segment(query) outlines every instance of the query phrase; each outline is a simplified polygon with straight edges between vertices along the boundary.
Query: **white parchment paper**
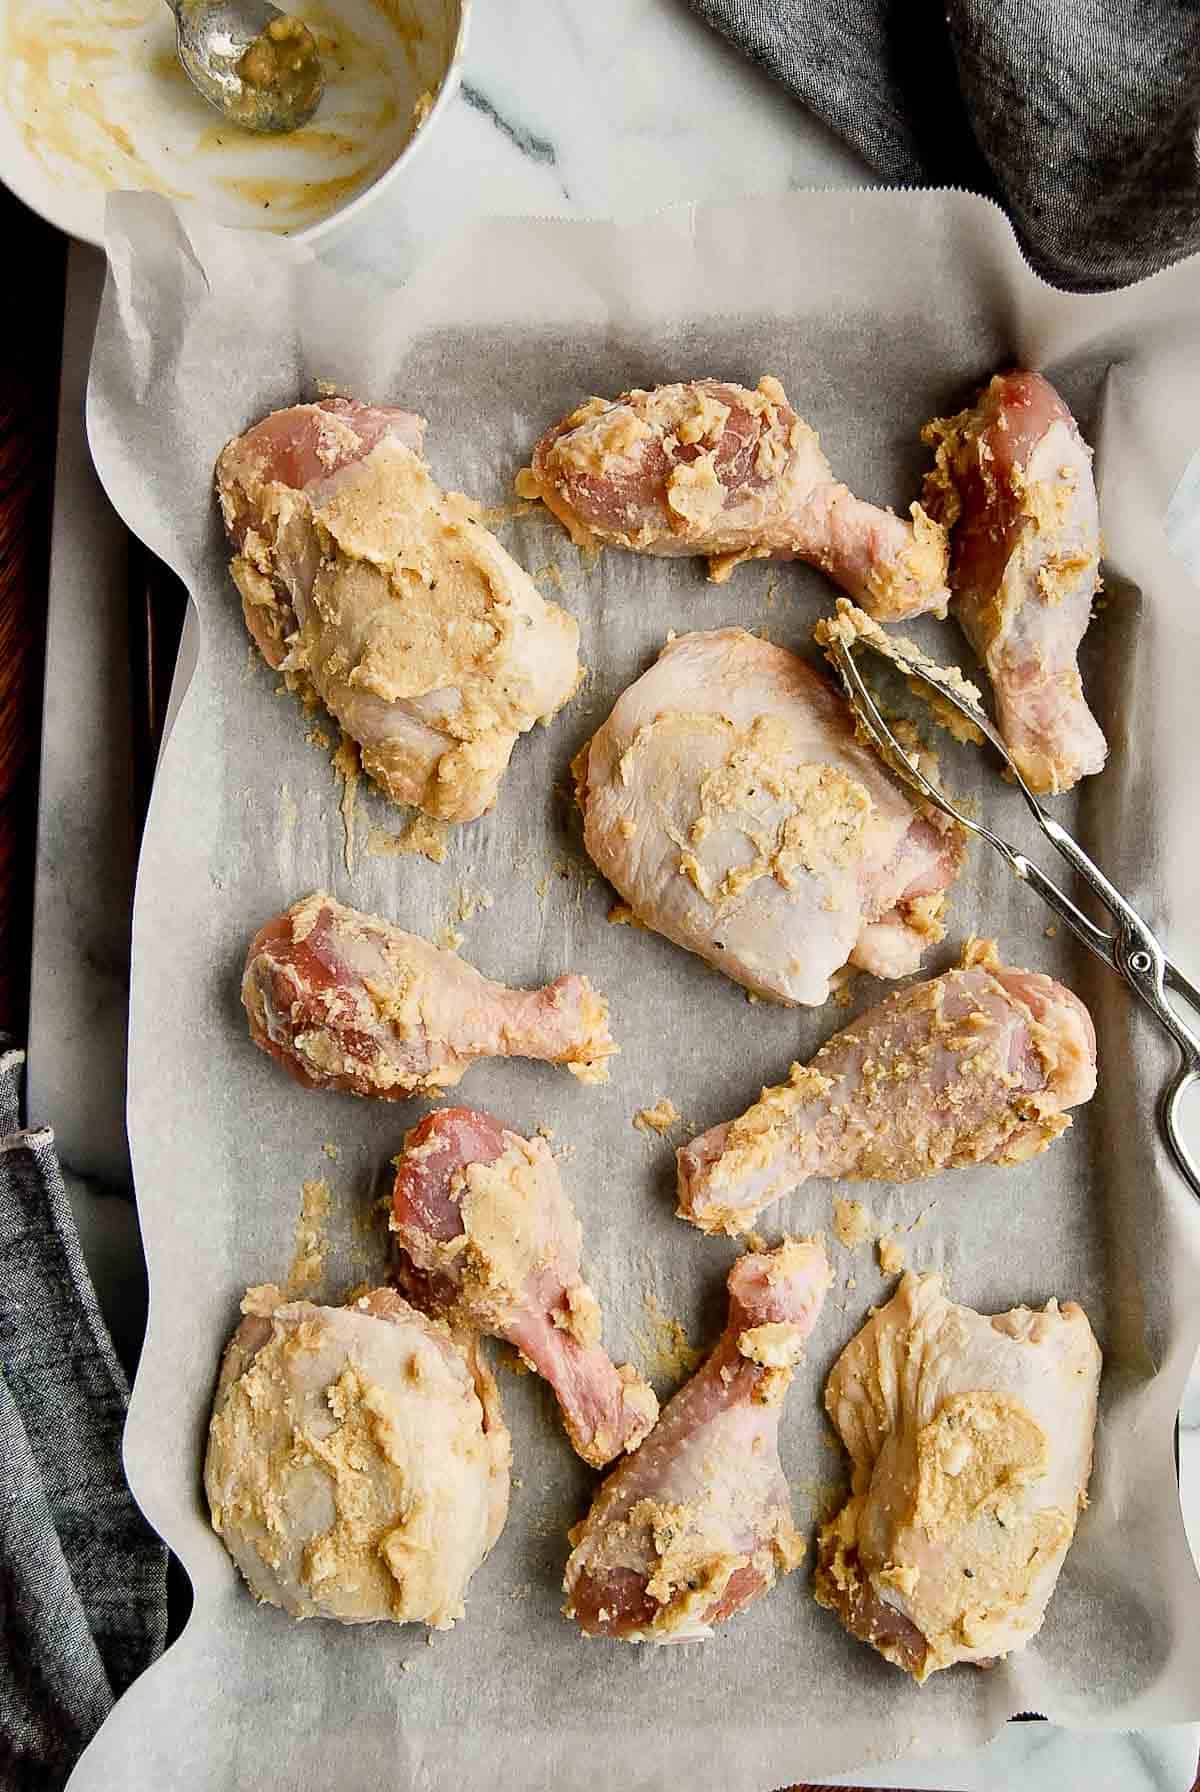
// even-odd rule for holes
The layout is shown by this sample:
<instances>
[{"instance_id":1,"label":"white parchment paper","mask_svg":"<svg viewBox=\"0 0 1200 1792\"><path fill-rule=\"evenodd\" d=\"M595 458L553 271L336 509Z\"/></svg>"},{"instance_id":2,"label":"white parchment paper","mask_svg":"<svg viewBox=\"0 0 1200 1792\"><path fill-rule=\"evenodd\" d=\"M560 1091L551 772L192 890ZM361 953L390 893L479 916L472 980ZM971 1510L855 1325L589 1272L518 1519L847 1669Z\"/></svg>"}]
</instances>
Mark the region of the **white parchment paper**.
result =
<instances>
[{"instance_id":1,"label":"white parchment paper","mask_svg":"<svg viewBox=\"0 0 1200 1792\"><path fill-rule=\"evenodd\" d=\"M585 1509L593 1479L572 1454L538 1381L501 1374L517 1475L508 1523L453 1633L294 1622L251 1601L206 1520L199 1467L217 1360L246 1284L286 1275L304 1180L325 1176L335 1197L324 1294L334 1299L384 1262L369 1216L405 1129L424 1110L301 1092L248 1043L237 990L245 942L268 915L318 886L432 936L457 917L465 953L487 973L519 984L585 970L608 995L621 1052L607 1088L587 1089L548 1067L495 1063L472 1071L460 1094L522 1130L553 1127L615 1356L641 1359L669 1392L661 1315L677 1318L698 1347L718 1333L732 1243L706 1239L673 1217L673 1142L734 1113L883 991L859 978L850 1010L790 1011L763 1005L659 937L607 923L611 892L588 868L568 795L568 761L670 631L741 622L803 652L834 594L810 569L753 565L714 588L696 563L578 554L548 514L509 515L499 531L546 591L578 615L590 678L564 714L520 743L493 814L454 833L444 865L368 850L405 819L380 798L360 791L349 871L339 788L308 720L248 647L210 487L219 446L267 410L313 394L315 380L424 412L436 477L500 507L540 430L588 394L709 374L748 382L773 372L857 493L906 507L926 462L917 429L1013 360L1045 368L1097 447L1108 592L1085 649L1085 682L1113 745L1108 770L1058 810L1195 973L1200 954L1195 776L1200 602L1162 534L1167 501L1200 435L1200 263L1112 296L1066 297L1034 280L998 211L962 194L835 193L669 214L632 227L531 221L481 226L394 293L343 286L294 245L227 233L145 196L110 202L110 273L93 361L88 428L103 483L128 525L183 576L199 610L199 659L160 768L143 849L135 921L129 1125L153 1296L125 1452L134 1492L190 1573L196 1605L182 1640L127 1694L76 1772L77 1788L593 1787L606 1792L691 1785L755 1792L910 1752L968 1748L1021 1710L1074 1725L1131 1727L1200 1717L1200 1594L1178 1511L1171 1431L1199 1334L1200 1215L1158 1143L1153 1110L1173 1057L1114 977L1075 948L998 860L977 848L951 902L951 934L928 968L944 968L967 933L997 934L1009 959L1062 976L1089 1002L1098 1024L1102 1093L1052 1152L1016 1169L957 1172L923 1185L859 1188L882 1229L903 1228L910 1263L945 1269L952 1294L987 1311L1069 1295L1084 1303L1106 1354L1093 1493L1040 1637L988 1673L958 1669L918 1689L815 1607L805 1567L707 1644L656 1650L582 1641L558 1613L566 1529ZM799 1522L813 1527L837 1499L844 1463L820 1408L827 1367L887 1288L870 1251L830 1244L838 1281L785 1409L782 1446ZM1016 798L966 750L947 749L955 783L1019 842L1038 848ZM833 1188L814 1182L765 1216L766 1234L829 1229ZM666 1094L688 1122L674 1140L647 1138L630 1120ZM913 628L937 657L970 660L952 623Z\"/></svg>"}]
</instances>

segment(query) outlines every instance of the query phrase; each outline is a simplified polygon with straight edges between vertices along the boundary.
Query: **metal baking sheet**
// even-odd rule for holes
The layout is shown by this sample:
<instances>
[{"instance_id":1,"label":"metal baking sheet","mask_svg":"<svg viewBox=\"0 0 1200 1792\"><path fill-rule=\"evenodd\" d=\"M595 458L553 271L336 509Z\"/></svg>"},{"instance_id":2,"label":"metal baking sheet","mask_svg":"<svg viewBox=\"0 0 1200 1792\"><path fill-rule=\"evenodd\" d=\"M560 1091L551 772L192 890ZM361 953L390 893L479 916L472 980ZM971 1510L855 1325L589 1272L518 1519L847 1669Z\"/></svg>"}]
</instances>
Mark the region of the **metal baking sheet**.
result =
<instances>
[{"instance_id":1,"label":"metal baking sheet","mask_svg":"<svg viewBox=\"0 0 1200 1792\"><path fill-rule=\"evenodd\" d=\"M952 1294L987 1311L1069 1295L1086 1307L1106 1355L1092 1499L1036 1642L989 1673L955 1670L916 1688L814 1606L807 1565L708 1643L656 1650L582 1641L558 1613L566 1528L585 1510L592 1479L568 1448L545 1390L532 1378L501 1375L518 1481L502 1540L472 1583L466 1617L452 1633L293 1622L251 1601L208 1523L198 1473L218 1357L247 1284L287 1274L304 1181L324 1176L333 1193L327 1297L382 1269L384 1240L369 1218L404 1130L423 1111L300 1092L248 1044L236 992L246 940L269 914L316 887L432 935L451 925L480 969L518 984L584 970L609 997L621 1054L605 1089L584 1088L547 1067L495 1063L472 1071L460 1094L521 1130L553 1129L614 1356L642 1361L665 1394L672 1384L671 1319L700 1347L716 1337L732 1243L705 1239L673 1217L673 1144L633 1129L633 1112L668 1094L694 1131L736 1112L883 990L858 978L849 1009L783 1010L760 1003L655 935L609 924L612 895L584 858L569 793L569 760L669 632L740 622L804 653L834 593L808 568L752 564L717 588L695 563L579 555L548 515L512 512L512 479L542 428L588 394L706 374L779 377L845 480L864 497L907 506L926 462L916 431L1005 363L1028 361L1051 374L1096 446L1106 547L1107 598L1085 646L1084 680L1113 745L1108 769L1057 810L1193 969L1200 959L1193 741L1200 605L1162 530L1167 504L1200 432L1200 265L1191 262L1125 292L1087 298L1051 292L1029 272L999 211L961 193L832 193L673 213L636 225L493 222L441 252L399 292L343 285L296 245L238 237L147 196L110 202L110 271L91 374L89 436L105 488L129 526L182 576L199 611L198 661L160 766L143 847L135 915L129 1123L153 1298L125 1450L133 1489L192 1577L196 1604L183 1637L122 1701L76 1770L75 1788L377 1785L459 1789L588 1783L601 1791L697 1783L743 1792L986 1740L1012 1712L1036 1709L1066 1725L1128 1728L1200 1717L1200 1592L1178 1512L1172 1424L1199 1337L1200 1216L1159 1146L1153 1109L1171 1057L1115 980L1083 956L997 861L976 849L950 904L950 935L928 964L941 969L967 934L996 934L1010 960L1058 974L1086 999L1098 1024L1102 1092L1052 1152L1016 1169L958 1172L922 1185L858 1188L883 1229L904 1228L910 1264L945 1269ZM589 680L557 721L520 742L493 814L454 833L443 865L378 850L404 818L364 787L356 792L350 865L341 790L309 722L248 647L210 488L220 445L268 409L311 395L316 380L425 413L435 476L504 512L498 531L547 592L579 617ZM782 1444L798 1522L812 1529L836 1498L845 1469L819 1399L830 1362L888 1288L870 1253L830 1244L838 1282L786 1406ZM955 783L1020 841L1031 835L1013 793L964 753ZM763 1217L766 1235L829 1229L834 1188L814 1182ZM969 659L952 624L910 625L934 657Z\"/></svg>"}]
</instances>

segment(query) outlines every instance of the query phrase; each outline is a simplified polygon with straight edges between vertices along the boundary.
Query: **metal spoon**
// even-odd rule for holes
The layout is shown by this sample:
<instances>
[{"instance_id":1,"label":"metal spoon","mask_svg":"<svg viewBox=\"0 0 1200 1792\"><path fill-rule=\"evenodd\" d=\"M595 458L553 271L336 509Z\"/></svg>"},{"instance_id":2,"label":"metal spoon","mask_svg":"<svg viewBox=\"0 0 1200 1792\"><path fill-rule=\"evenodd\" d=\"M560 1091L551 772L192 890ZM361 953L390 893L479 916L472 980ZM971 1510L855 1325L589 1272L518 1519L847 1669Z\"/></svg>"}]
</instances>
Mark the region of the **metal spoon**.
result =
<instances>
[{"instance_id":1,"label":"metal spoon","mask_svg":"<svg viewBox=\"0 0 1200 1792\"><path fill-rule=\"evenodd\" d=\"M254 132L281 134L295 130L311 118L322 96L324 77L315 39L301 20L282 12L267 0L167 0L177 22L177 49L183 69L200 95L235 125Z\"/></svg>"}]
</instances>

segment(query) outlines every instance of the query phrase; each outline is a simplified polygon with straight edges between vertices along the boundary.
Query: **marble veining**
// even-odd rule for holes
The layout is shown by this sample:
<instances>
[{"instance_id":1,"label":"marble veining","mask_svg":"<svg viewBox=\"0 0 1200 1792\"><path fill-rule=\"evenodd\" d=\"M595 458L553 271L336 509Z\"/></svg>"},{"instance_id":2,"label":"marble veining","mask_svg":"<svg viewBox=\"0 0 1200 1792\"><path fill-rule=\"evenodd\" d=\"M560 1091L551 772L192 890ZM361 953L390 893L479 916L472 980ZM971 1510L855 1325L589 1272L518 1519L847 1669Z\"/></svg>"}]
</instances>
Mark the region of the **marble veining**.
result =
<instances>
[{"instance_id":1,"label":"marble veining","mask_svg":"<svg viewBox=\"0 0 1200 1792\"><path fill-rule=\"evenodd\" d=\"M475 7L463 88L408 175L321 249L333 265L399 280L437 240L487 215L630 216L684 201L707 201L804 187L870 185L872 173L785 92L700 24L679 0L558 0L495 0ZM124 540L91 472L81 423L87 356L103 270L100 255L76 245L71 252L51 582L29 1065L29 1117L55 1126L84 1248L106 1316L127 1359L133 1358L144 1315L144 1286L124 1137L125 1015L135 843L131 814L127 610ZM1020 1783L1033 1792L1183 1792L1194 1776L1200 1725L1127 1735L1073 1735L1044 1724L1009 1724L987 1749L960 1759L899 1765L872 1784L984 1791ZM1194 1381L1185 1407L1180 1462L1193 1547L1200 1547L1200 1381ZM1194 477L1172 507L1172 534L1185 556L1200 538L1200 481Z\"/></svg>"},{"instance_id":2,"label":"marble veining","mask_svg":"<svg viewBox=\"0 0 1200 1792\"><path fill-rule=\"evenodd\" d=\"M525 156L535 162L554 165L558 159L554 145L546 139L538 136L507 119L483 93L471 83L464 81L461 88L462 97L468 106L490 120L503 135Z\"/></svg>"}]
</instances>

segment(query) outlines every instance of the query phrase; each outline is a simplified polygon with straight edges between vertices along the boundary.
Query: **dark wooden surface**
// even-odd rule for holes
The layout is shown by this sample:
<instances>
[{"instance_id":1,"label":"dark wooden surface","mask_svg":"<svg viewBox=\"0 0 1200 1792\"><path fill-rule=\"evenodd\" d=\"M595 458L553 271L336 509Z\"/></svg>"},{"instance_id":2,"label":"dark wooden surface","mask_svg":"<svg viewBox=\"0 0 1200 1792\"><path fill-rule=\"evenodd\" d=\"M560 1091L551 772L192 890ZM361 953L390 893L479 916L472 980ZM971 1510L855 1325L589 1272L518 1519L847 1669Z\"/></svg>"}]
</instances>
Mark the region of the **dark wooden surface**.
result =
<instances>
[{"instance_id":1,"label":"dark wooden surface","mask_svg":"<svg viewBox=\"0 0 1200 1792\"><path fill-rule=\"evenodd\" d=\"M37 788L49 551L66 258L66 241L0 186L0 233L8 263L5 328L0 333L0 1028L23 1042L27 1028ZM134 555L131 589L135 626L135 736L143 749L136 755L143 780L151 767L181 616L178 588L141 553ZM792 1792L819 1792L804 1782ZM1192 1792L1200 1792L1199 1773Z\"/></svg>"},{"instance_id":2,"label":"dark wooden surface","mask_svg":"<svg viewBox=\"0 0 1200 1792\"><path fill-rule=\"evenodd\" d=\"M0 187L0 237L9 271L5 281L5 320L0 332L0 1028L23 1042L27 1026L37 783L49 546L66 255L66 240Z\"/></svg>"}]
</instances>

